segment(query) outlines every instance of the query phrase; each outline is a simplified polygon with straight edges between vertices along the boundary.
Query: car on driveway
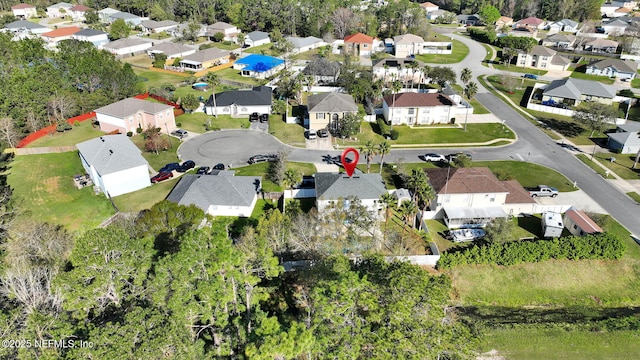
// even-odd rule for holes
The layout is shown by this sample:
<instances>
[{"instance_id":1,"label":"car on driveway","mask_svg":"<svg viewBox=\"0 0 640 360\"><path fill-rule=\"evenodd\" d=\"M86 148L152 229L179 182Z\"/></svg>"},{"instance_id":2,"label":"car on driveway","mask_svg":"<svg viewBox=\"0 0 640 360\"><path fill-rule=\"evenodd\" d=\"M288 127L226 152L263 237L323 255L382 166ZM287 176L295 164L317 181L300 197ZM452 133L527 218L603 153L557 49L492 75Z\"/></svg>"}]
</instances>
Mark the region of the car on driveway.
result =
<instances>
[{"instance_id":1,"label":"car on driveway","mask_svg":"<svg viewBox=\"0 0 640 360\"><path fill-rule=\"evenodd\" d=\"M259 121L259 114L257 112L253 112L255 113L250 114L249 118L250 122L254 122Z\"/></svg>"},{"instance_id":2,"label":"car on driveway","mask_svg":"<svg viewBox=\"0 0 640 360\"><path fill-rule=\"evenodd\" d=\"M171 134L179 138L183 138L188 136L188 132L186 130L178 129L177 129L173 131L172 130Z\"/></svg>"},{"instance_id":3,"label":"car on driveway","mask_svg":"<svg viewBox=\"0 0 640 360\"><path fill-rule=\"evenodd\" d=\"M262 123L268 122L269 120L269 114L261 114L259 118L259 121Z\"/></svg>"},{"instance_id":4,"label":"car on driveway","mask_svg":"<svg viewBox=\"0 0 640 360\"><path fill-rule=\"evenodd\" d=\"M219 163L212 167L214 168L211 169L216 170L225 170L225 165L223 163Z\"/></svg>"},{"instance_id":5,"label":"car on driveway","mask_svg":"<svg viewBox=\"0 0 640 360\"><path fill-rule=\"evenodd\" d=\"M151 182L154 183L160 182L171 178L173 177L173 173L171 172L159 172L159 173L151 178Z\"/></svg>"},{"instance_id":6,"label":"car on driveway","mask_svg":"<svg viewBox=\"0 0 640 360\"><path fill-rule=\"evenodd\" d=\"M316 130L312 129L309 129L307 133L307 137L309 140L313 140L317 138L317 134Z\"/></svg>"},{"instance_id":7,"label":"car on driveway","mask_svg":"<svg viewBox=\"0 0 640 360\"><path fill-rule=\"evenodd\" d=\"M426 153L424 156L424 160L428 162L448 162L447 158L444 155L435 153Z\"/></svg>"},{"instance_id":8,"label":"car on driveway","mask_svg":"<svg viewBox=\"0 0 640 360\"><path fill-rule=\"evenodd\" d=\"M197 169L196 174L200 175L204 175L209 174L210 170L210 167L206 166L202 166Z\"/></svg>"},{"instance_id":9,"label":"car on driveway","mask_svg":"<svg viewBox=\"0 0 640 360\"><path fill-rule=\"evenodd\" d=\"M159 171L160 173L165 172L171 172L178 169L180 166L180 164L176 162L172 163L169 163L162 167Z\"/></svg>"},{"instance_id":10,"label":"car on driveway","mask_svg":"<svg viewBox=\"0 0 640 360\"><path fill-rule=\"evenodd\" d=\"M329 137L329 131L325 129L321 129L317 131L317 136L321 138L325 138Z\"/></svg>"},{"instance_id":11,"label":"car on driveway","mask_svg":"<svg viewBox=\"0 0 640 360\"><path fill-rule=\"evenodd\" d=\"M191 160L184 161L180 167L175 170L178 172L183 173L195 167L195 162Z\"/></svg>"}]
</instances>

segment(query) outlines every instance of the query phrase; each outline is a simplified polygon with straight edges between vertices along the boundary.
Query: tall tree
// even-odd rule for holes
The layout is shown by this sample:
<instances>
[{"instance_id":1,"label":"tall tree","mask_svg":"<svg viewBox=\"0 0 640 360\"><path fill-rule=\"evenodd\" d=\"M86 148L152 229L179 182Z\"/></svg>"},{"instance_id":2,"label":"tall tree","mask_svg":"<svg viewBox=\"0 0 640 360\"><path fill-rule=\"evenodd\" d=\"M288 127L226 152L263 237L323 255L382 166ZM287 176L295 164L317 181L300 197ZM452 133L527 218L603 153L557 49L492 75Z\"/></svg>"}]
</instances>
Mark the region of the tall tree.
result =
<instances>
[{"instance_id":1,"label":"tall tree","mask_svg":"<svg viewBox=\"0 0 640 360\"><path fill-rule=\"evenodd\" d=\"M122 19L116 19L110 26L109 37L112 41L128 37L130 33L131 29L129 25Z\"/></svg>"},{"instance_id":2,"label":"tall tree","mask_svg":"<svg viewBox=\"0 0 640 360\"><path fill-rule=\"evenodd\" d=\"M480 9L479 13L480 17L487 27L493 29L494 25L501 15L499 10L495 7L491 5L485 5Z\"/></svg>"},{"instance_id":3,"label":"tall tree","mask_svg":"<svg viewBox=\"0 0 640 360\"><path fill-rule=\"evenodd\" d=\"M375 143L372 142L374 141L366 141L368 142L364 144L366 145L361 146L359 150L361 154L365 155L366 163L367 173L370 173L370 166L373 159L377 152L377 148Z\"/></svg>"},{"instance_id":4,"label":"tall tree","mask_svg":"<svg viewBox=\"0 0 640 360\"><path fill-rule=\"evenodd\" d=\"M387 141L383 141L377 145L377 152L380 156L380 173L381 175L383 169L384 163L384 159L385 155L389 154L391 149L390 145Z\"/></svg>"},{"instance_id":5,"label":"tall tree","mask_svg":"<svg viewBox=\"0 0 640 360\"><path fill-rule=\"evenodd\" d=\"M288 168L284 173L283 185L289 188L291 197L293 198L293 187L298 184L302 181L302 175L297 169L293 168Z\"/></svg>"},{"instance_id":6,"label":"tall tree","mask_svg":"<svg viewBox=\"0 0 640 360\"><path fill-rule=\"evenodd\" d=\"M411 221L418 210L418 209L414 202L409 200L406 200L402 202L398 211L403 218L403 233L407 232L406 231L406 226L410 223L412 228L415 224Z\"/></svg>"},{"instance_id":7,"label":"tall tree","mask_svg":"<svg viewBox=\"0 0 640 360\"><path fill-rule=\"evenodd\" d=\"M462 69L460 74L460 78L464 86L466 86L469 81L471 80L472 76L472 70L466 67Z\"/></svg>"},{"instance_id":8,"label":"tall tree","mask_svg":"<svg viewBox=\"0 0 640 360\"><path fill-rule=\"evenodd\" d=\"M206 74L205 81L211 86L212 90L212 97L214 112L214 117L218 118L217 117L217 104L216 100L215 87L219 85L220 83L220 77L216 74L212 72L209 72Z\"/></svg>"},{"instance_id":9,"label":"tall tree","mask_svg":"<svg viewBox=\"0 0 640 360\"><path fill-rule=\"evenodd\" d=\"M464 95L469 103L465 116L464 132L465 131L467 130L467 121L470 104L470 101L474 98L478 91L478 88L476 83L475 82L471 82L465 87L464 91Z\"/></svg>"},{"instance_id":10,"label":"tall tree","mask_svg":"<svg viewBox=\"0 0 640 360\"><path fill-rule=\"evenodd\" d=\"M572 117L577 122L586 125L591 132L590 137L592 137L596 132L601 133L610 126L610 124L614 122L617 116L617 109L611 105L607 105L596 102L586 102L586 101L579 104L576 108ZM597 144L594 140L594 146L591 158L595 155Z\"/></svg>"},{"instance_id":11,"label":"tall tree","mask_svg":"<svg viewBox=\"0 0 640 360\"><path fill-rule=\"evenodd\" d=\"M387 231L387 227L389 219L391 214L390 209L396 207L397 205L397 200L396 196L390 193L384 193L380 198L380 203L384 204L385 210L385 225L383 235L383 241L386 242Z\"/></svg>"}]
</instances>

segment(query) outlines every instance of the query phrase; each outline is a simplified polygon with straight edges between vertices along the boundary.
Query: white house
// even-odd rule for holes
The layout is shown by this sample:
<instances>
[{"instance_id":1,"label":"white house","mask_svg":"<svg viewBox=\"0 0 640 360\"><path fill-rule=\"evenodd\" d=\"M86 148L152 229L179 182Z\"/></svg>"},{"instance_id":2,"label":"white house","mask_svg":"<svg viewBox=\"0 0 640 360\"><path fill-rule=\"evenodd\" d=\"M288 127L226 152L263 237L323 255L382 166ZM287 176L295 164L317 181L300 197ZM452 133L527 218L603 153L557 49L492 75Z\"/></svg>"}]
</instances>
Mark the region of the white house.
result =
<instances>
[{"instance_id":1,"label":"white house","mask_svg":"<svg viewBox=\"0 0 640 360\"><path fill-rule=\"evenodd\" d=\"M285 40L289 41L293 45L292 53L296 54L308 51L327 45L323 40L312 36L304 37L306 38L288 36Z\"/></svg>"},{"instance_id":2,"label":"white house","mask_svg":"<svg viewBox=\"0 0 640 360\"><path fill-rule=\"evenodd\" d=\"M247 34L246 34L244 42L245 47L253 47L262 45L267 44L271 42L270 38L269 33L261 31L253 31Z\"/></svg>"},{"instance_id":3,"label":"white house","mask_svg":"<svg viewBox=\"0 0 640 360\"><path fill-rule=\"evenodd\" d=\"M150 186L149 165L142 155L140 149L125 135L106 135L77 144L82 165L91 178L96 187L100 189L108 198L136 191L146 187Z\"/></svg>"},{"instance_id":4,"label":"white house","mask_svg":"<svg viewBox=\"0 0 640 360\"><path fill-rule=\"evenodd\" d=\"M638 67L637 63L633 61L609 58L590 64L586 68L586 74L598 75L599 76L615 77L621 79L631 80L635 78Z\"/></svg>"},{"instance_id":5,"label":"white house","mask_svg":"<svg viewBox=\"0 0 640 360\"><path fill-rule=\"evenodd\" d=\"M154 45L152 42L138 38L122 38L109 43L103 45L103 49L113 54L117 55L121 55L138 54L143 52L147 50Z\"/></svg>"},{"instance_id":6,"label":"white house","mask_svg":"<svg viewBox=\"0 0 640 360\"><path fill-rule=\"evenodd\" d=\"M393 38L394 42L395 56L397 58L404 58L409 57L413 55L421 54L424 42L423 38L419 36L411 34L405 34L397 36Z\"/></svg>"},{"instance_id":7,"label":"white house","mask_svg":"<svg viewBox=\"0 0 640 360\"><path fill-rule=\"evenodd\" d=\"M618 125L615 132L611 132L607 133L608 139L607 146L614 151L624 154L637 154L640 150L640 123L633 121L629 121L625 124Z\"/></svg>"},{"instance_id":8,"label":"white house","mask_svg":"<svg viewBox=\"0 0 640 360\"><path fill-rule=\"evenodd\" d=\"M207 34L210 38L214 37L216 33L221 33L224 35L223 40L228 41L235 41L240 30L237 27L232 25L225 22L217 22L207 27Z\"/></svg>"},{"instance_id":9,"label":"white house","mask_svg":"<svg viewBox=\"0 0 640 360\"><path fill-rule=\"evenodd\" d=\"M550 24L548 26L549 33L566 32L576 33L578 30L579 23L570 19L564 19L557 21Z\"/></svg>"},{"instance_id":10,"label":"white house","mask_svg":"<svg viewBox=\"0 0 640 360\"><path fill-rule=\"evenodd\" d=\"M602 25L601 28L603 29L604 33L610 36L619 36L624 34L626 30L629 26L629 23L620 19L615 19Z\"/></svg>"},{"instance_id":11,"label":"white house","mask_svg":"<svg viewBox=\"0 0 640 360\"><path fill-rule=\"evenodd\" d=\"M149 127L159 128L161 132L168 133L176 129L175 118L172 106L160 103L133 98L127 98L95 110L97 121L99 122L101 130L107 132L118 131L122 133L135 132L137 128L146 129Z\"/></svg>"},{"instance_id":12,"label":"white house","mask_svg":"<svg viewBox=\"0 0 640 360\"><path fill-rule=\"evenodd\" d=\"M263 79L273 75L285 68L285 61L286 60L266 55L256 54L250 54L248 55L236 60L233 65L233 69L240 70L241 75L243 76Z\"/></svg>"},{"instance_id":13,"label":"white house","mask_svg":"<svg viewBox=\"0 0 640 360\"><path fill-rule=\"evenodd\" d=\"M220 115L243 116L256 112L260 114L270 114L272 103L272 88L265 86L260 86L247 90L233 90L215 94L216 102L213 101L213 95L209 96L205 104L205 112L210 115L218 114Z\"/></svg>"},{"instance_id":14,"label":"white house","mask_svg":"<svg viewBox=\"0 0 640 360\"><path fill-rule=\"evenodd\" d=\"M113 15L120 12L121 11L108 7L98 11L98 15L102 23L109 24L112 22L111 17Z\"/></svg>"},{"instance_id":15,"label":"white house","mask_svg":"<svg viewBox=\"0 0 640 360\"><path fill-rule=\"evenodd\" d=\"M167 59L182 58L194 54L197 50L188 46L175 43L166 41L168 42L162 42L147 49L147 54L151 57L155 57L155 55L161 53L166 55Z\"/></svg>"},{"instance_id":16,"label":"white house","mask_svg":"<svg viewBox=\"0 0 640 360\"><path fill-rule=\"evenodd\" d=\"M15 35L14 39L20 39L28 37L33 37L51 31L51 29L47 27L41 25L27 20L18 20L5 25L6 26L1 30L4 32L11 32Z\"/></svg>"},{"instance_id":17,"label":"white house","mask_svg":"<svg viewBox=\"0 0 640 360\"><path fill-rule=\"evenodd\" d=\"M69 27L61 27L51 31L40 34L43 40L48 43L56 44L61 41L71 39L73 35L82 30L76 26L71 26Z\"/></svg>"},{"instance_id":18,"label":"white house","mask_svg":"<svg viewBox=\"0 0 640 360\"><path fill-rule=\"evenodd\" d=\"M30 4L22 3L11 7L12 12L15 17L19 19L28 19L33 17L37 17L37 11L35 6Z\"/></svg>"},{"instance_id":19,"label":"white house","mask_svg":"<svg viewBox=\"0 0 640 360\"><path fill-rule=\"evenodd\" d=\"M386 121L394 125L399 125L403 124L410 125L427 125L437 123L449 123L450 119L454 116L455 104L453 100L446 95L437 93L400 93L385 95L383 100L383 115Z\"/></svg>"},{"instance_id":20,"label":"white house","mask_svg":"<svg viewBox=\"0 0 640 360\"><path fill-rule=\"evenodd\" d=\"M102 31L87 28L79 31L72 35L71 38L81 41L87 41L93 43L94 46L99 47L109 42L108 35L107 33Z\"/></svg>"},{"instance_id":21,"label":"white house","mask_svg":"<svg viewBox=\"0 0 640 360\"><path fill-rule=\"evenodd\" d=\"M366 207L371 213L380 217L383 206L380 202L380 197L387 192L384 182L380 174L355 174L350 177L343 173L315 173L316 207L320 213L324 211L328 208L337 204L339 200L345 200L345 206L348 206L348 198L356 198L360 200L362 205Z\"/></svg>"},{"instance_id":22,"label":"white house","mask_svg":"<svg viewBox=\"0 0 640 360\"><path fill-rule=\"evenodd\" d=\"M261 187L261 177L247 176L236 176L222 173L217 175L200 175L190 174L184 175L169 194L167 200L185 206L194 205L210 215L219 216L250 217L256 204Z\"/></svg>"},{"instance_id":23,"label":"white house","mask_svg":"<svg viewBox=\"0 0 640 360\"><path fill-rule=\"evenodd\" d=\"M179 23L171 20L156 21L154 20L145 20L140 23L141 29L142 27L143 32L148 33L153 33L168 32L178 27Z\"/></svg>"},{"instance_id":24,"label":"white house","mask_svg":"<svg viewBox=\"0 0 640 360\"><path fill-rule=\"evenodd\" d=\"M516 62L519 66L528 67L539 69L552 70L566 70L571 63L569 59L558 54L553 50L541 45L535 45L529 53L527 53L519 50Z\"/></svg>"},{"instance_id":25,"label":"white house","mask_svg":"<svg viewBox=\"0 0 640 360\"><path fill-rule=\"evenodd\" d=\"M60 2L53 5L47 7L46 11L47 17L53 18L69 16L69 11L73 6L73 4L68 3L64 2Z\"/></svg>"},{"instance_id":26,"label":"white house","mask_svg":"<svg viewBox=\"0 0 640 360\"><path fill-rule=\"evenodd\" d=\"M602 228L593 221L587 214L582 211L572 207L572 208L566 211L563 218L565 228L567 228L572 235L579 236L583 236L587 234L593 234L600 233L604 232Z\"/></svg>"},{"instance_id":27,"label":"white house","mask_svg":"<svg viewBox=\"0 0 640 360\"><path fill-rule=\"evenodd\" d=\"M86 14L90 11L92 11L92 9L86 6L82 5L75 5L68 10L68 13L74 21L80 22L84 22L86 19Z\"/></svg>"}]
</instances>

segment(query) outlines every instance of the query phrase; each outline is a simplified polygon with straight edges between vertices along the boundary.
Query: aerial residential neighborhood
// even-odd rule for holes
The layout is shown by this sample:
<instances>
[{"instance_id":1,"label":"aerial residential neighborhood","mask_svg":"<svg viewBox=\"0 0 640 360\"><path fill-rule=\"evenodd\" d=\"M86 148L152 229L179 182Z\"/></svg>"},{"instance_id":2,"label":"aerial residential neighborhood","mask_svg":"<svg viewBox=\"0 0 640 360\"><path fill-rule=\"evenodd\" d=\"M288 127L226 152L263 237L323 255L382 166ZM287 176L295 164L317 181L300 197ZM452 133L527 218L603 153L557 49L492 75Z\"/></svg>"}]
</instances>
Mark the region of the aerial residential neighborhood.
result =
<instances>
[{"instance_id":1,"label":"aerial residential neighborhood","mask_svg":"<svg viewBox=\"0 0 640 360\"><path fill-rule=\"evenodd\" d=\"M5 325L0 358L274 359L387 358L438 359L634 359L639 357L640 255L640 5L634 1L457 1L265 2L180 2L175 0L122 3L90 1L0 2L0 78L1 208L0 318Z\"/></svg>"}]
</instances>

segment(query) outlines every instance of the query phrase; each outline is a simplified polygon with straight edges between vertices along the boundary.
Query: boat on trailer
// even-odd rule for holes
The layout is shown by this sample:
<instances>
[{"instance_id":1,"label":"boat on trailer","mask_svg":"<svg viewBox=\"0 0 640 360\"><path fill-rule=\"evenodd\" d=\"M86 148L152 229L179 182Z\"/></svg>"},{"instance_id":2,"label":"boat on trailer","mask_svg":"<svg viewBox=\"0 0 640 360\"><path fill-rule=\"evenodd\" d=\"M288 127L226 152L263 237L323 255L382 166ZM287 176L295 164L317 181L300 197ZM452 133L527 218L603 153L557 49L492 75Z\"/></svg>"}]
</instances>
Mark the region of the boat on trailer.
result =
<instances>
[{"instance_id":1,"label":"boat on trailer","mask_svg":"<svg viewBox=\"0 0 640 360\"><path fill-rule=\"evenodd\" d=\"M453 242L457 242L458 243L463 242L467 242L472 241L483 238L486 234L485 230L479 229L457 229L455 230L450 230L449 234Z\"/></svg>"}]
</instances>

